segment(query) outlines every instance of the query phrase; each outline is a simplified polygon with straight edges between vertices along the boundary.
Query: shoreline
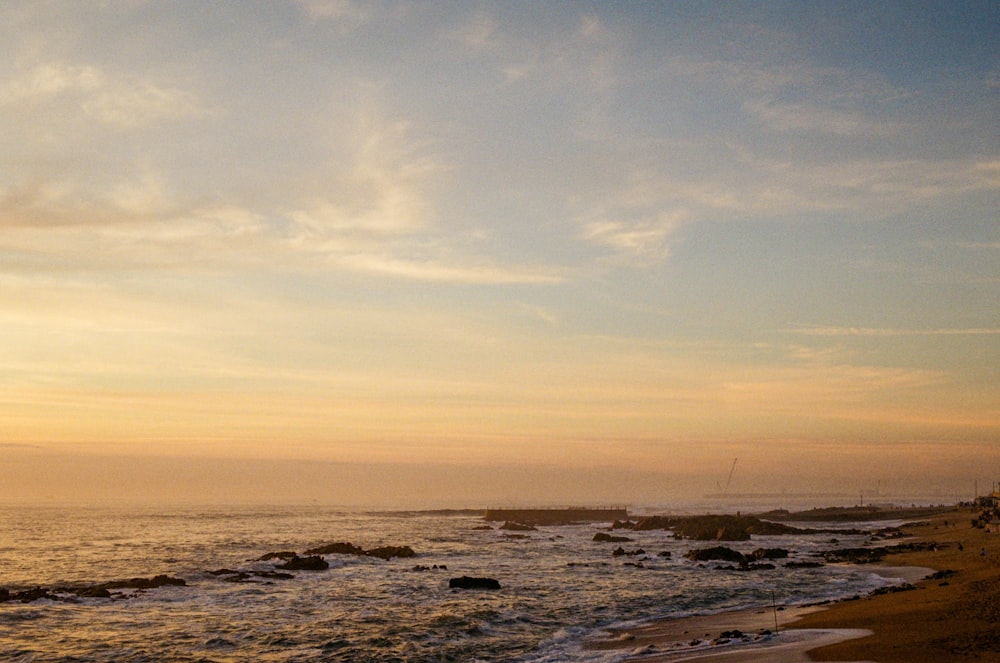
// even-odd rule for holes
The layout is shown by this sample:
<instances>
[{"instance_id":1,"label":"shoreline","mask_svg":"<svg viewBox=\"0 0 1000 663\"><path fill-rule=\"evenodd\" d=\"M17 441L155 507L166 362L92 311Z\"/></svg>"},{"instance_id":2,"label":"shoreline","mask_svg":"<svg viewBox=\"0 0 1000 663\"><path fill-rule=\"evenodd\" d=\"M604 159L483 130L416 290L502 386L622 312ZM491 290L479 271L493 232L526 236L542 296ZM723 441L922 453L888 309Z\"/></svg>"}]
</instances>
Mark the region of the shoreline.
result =
<instances>
[{"instance_id":1,"label":"shoreline","mask_svg":"<svg viewBox=\"0 0 1000 663\"><path fill-rule=\"evenodd\" d=\"M910 539L938 544L935 550L891 554L881 563L855 567L912 585L914 589L847 598L819 605L779 607L775 613L771 606L656 621L644 626L613 631L607 639L587 642L586 649L622 652L628 661L663 663L679 661L715 662L768 661L775 663L802 663L812 661L907 663L996 660L1000 649L995 636L995 620L1000 613L1000 534L989 534L971 527L972 509L958 507L918 523L904 524ZM727 631L742 631L744 638L719 638ZM779 633L774 634L776 614Z\"/></svg>"}]
</instances>

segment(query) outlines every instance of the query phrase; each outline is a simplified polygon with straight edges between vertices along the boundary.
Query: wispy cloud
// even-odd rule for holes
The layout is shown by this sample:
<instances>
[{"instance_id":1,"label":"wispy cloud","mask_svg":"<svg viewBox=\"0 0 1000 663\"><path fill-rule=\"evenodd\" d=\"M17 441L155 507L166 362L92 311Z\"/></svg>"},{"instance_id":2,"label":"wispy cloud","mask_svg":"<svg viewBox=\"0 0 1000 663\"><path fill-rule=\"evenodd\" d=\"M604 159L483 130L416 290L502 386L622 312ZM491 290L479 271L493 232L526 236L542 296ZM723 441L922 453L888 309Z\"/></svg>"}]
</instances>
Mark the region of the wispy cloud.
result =
<instances>
[{"instance_id":1,"label":"wispy cloud","mask_svg":"<svg viewBox=\"0 0 1000 663\"><path fill-rule=\"evenodd\" d=\"M669 253L669 240L671 233L677 228L677 223L668 218L633 222L621 221L599 221L588 223L584 230L584 238L593 243L608 247L614 252L632 257L665 258Z\"/></svg>"},{"instance_id":2,"label":"wispy cloud","mask_svg":"<svg viewBox=\"0 0 1000 663\"><path fill-rule=\"evenodd\" d=\"M116 76L90 64L69 64L61 62L48 62L37 66L12 79L0 88L0 107L17 107L27 112L62 112L75 110L85 116L109 126L124 129L132 129L159 121L177 119L197 115L206 111L193 93L174 87L168 87L149 80Z\"/></svg>"},{"instance_id":3,"label":"wispy cloud","mask_svg":"<svg viewBox=\"0 0 1000 663\"><path fill-rule=\"evenodd\" d=\"M1000 335L1000 328L959 328L923 329L878 328L801 326L783 329L782 333L812 336L841 337L892 337L915 336L979 336Z\"/></svg>"},{"instance_id":4,"label":"wispy cloud","mask_svg":"<svg viewBox=\"0 0 1000 663\"><path fill-rule=\"evenodd\" d=\"M431 260L422 261L370 254L343 254L331 258L333 264L353 270L413 280L433 282L494 285L509 284L533 284L558 283L565 280L564 276L551 269L537 269L507 265L472 265L451 263L447 264Z\"/></svg>"}]
</instances>

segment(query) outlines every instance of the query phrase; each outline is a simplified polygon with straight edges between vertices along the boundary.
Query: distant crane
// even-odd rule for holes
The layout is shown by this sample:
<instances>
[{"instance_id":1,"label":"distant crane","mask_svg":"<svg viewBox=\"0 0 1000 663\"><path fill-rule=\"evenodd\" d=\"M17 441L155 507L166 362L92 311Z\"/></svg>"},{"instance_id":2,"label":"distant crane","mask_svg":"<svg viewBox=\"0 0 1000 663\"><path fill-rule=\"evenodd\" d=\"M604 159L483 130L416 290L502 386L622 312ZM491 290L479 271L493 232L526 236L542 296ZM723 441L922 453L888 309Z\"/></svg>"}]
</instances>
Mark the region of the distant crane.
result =
<instances>
[{"instance_id":1,"label":"distant crane","mask_svg":"<svg viewBox=\"0 0 1000 663\"><path fill-rule=\"evenodd\" d=\"M738 460L738 457L733 459L734 460L729 473L726 484L722 491L722 495L725 496L727 493L735 470L736 464Z\"/></svg>"}]
</instances>

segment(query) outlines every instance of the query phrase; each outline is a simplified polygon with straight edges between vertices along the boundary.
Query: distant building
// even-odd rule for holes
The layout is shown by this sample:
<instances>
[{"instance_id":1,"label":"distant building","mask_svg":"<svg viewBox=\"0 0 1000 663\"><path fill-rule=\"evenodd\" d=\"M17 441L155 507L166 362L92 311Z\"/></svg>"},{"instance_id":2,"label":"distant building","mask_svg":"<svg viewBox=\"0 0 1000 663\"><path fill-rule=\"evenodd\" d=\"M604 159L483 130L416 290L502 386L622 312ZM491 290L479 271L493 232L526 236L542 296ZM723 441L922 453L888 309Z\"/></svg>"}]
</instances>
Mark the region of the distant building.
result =
<instances>
[{"instance_id":1,"label":"distant building","mask_svg":"<svg viewBox=\"0 0 1000 663\"><path fill-rule=\"evenodd\" d=\"M995 508L1000 506L1000 491L995 491L988 495L977 497L974 503L976 507L985 508Z\"/></svg>"}]
</instances>

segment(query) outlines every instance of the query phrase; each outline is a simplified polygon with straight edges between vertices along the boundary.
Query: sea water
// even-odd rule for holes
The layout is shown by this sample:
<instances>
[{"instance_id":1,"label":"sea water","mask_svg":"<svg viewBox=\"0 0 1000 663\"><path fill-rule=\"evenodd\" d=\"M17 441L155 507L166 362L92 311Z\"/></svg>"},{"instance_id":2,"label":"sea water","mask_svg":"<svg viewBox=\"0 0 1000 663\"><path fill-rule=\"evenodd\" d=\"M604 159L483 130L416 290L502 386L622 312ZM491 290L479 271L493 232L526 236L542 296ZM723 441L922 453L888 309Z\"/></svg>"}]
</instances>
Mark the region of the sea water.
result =
<instances>
[{"instance_id":1,"label":"sea water","mask_svg":"<svg viewBox=\"0 0 1000 663\"><path fill-rule=\"evenodd\" d=\"M19 507L0 507L0 587L11 590L84 584L163 574L184 579L187 585L134 592L126 599L93 598L0 603L0 661L524 661L615 661L624 655L586 650L584 643L605 629L662 618L754 606L801 604L863 593L892 582L851 566L790 569L783 562L811 560L823 549L864 545L866 536L818 534L755 538L748 542L724 544L745 552L761 547L782 547L792 551L774 570L734 571L686 560L685 551L714 544L674 539L668 531L615 531L633 540L626 543L594 542L594 533L607 530L610 522L552 526L522 533L490 528L475 512L374 512L314 507L217 507L172 509ZM209 570L272 570L273 562L252 561L271 551L297 551L340 540L368 549L386 545L411 546L416 557L390 560L351 555L327 555L329 570L295 572L295 578L232 583ZM449 589L449 578L459 576L491 577L502 584L498 591ZM616 547L646 554L613 556Z\"/></svg>"}]
</instances>

